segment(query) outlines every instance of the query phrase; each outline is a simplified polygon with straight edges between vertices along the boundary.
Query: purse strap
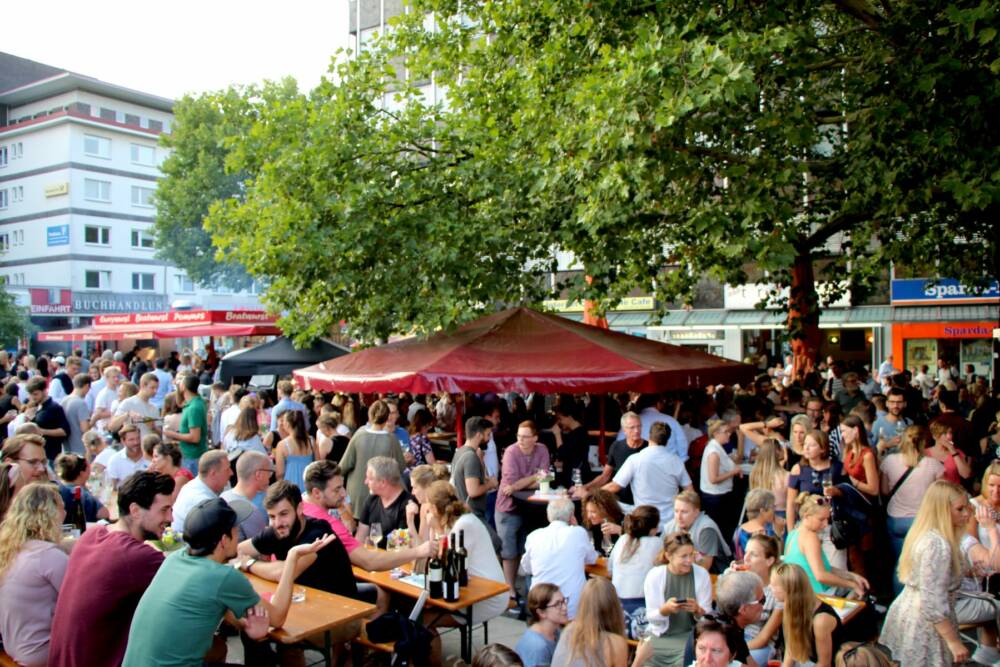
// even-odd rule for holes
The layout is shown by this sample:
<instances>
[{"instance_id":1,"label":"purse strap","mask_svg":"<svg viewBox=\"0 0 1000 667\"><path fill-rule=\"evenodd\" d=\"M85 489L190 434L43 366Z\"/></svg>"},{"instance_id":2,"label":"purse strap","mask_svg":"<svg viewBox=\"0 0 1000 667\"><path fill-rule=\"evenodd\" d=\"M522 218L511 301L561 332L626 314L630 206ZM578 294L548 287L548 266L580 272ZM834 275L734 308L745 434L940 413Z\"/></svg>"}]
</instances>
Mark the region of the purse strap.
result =
<instances>
[{"instance_id":1,"label":"purse strap","mask_svg":"<svg viewBox=\"0 0 1000 667\"><path fill-rule=\"evenodd\" d=\"M901 477L895 484L892 488L889 493L886 497L886 505L889 501L906 480L908 477L914 470L916 466L913 467L909 467L906 471Z\"/></svg>"}]
</instances>

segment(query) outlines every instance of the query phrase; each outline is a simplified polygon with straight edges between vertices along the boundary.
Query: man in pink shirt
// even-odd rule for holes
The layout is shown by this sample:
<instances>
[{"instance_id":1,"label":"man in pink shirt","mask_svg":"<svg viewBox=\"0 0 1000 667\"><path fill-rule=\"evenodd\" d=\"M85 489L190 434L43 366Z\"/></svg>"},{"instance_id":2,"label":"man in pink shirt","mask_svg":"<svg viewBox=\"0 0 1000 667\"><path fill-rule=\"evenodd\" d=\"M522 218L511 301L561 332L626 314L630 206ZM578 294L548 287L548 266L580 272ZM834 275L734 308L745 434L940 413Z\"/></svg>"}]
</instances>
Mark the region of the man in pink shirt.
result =
<instances>
[{"instance_id":1,"label":"man in pink shirt","mask_svg":"<svg viewBox=\"0 0 1000 667\"><path fill-rule=\"evenodd\" d=\"M430 557L435 546L431 540L420 546L404 549L394 552L377 551L360 548L361 544L350 532L339 519L328 513L333 509L340 510L344 505L346 494L343 475L335 463L325 460L319 460L308 465L304 472L304 481L306 493L303 504L303 509L305 516L327 521L336 535L342 542L352 564L370 571L386 571L417 559Z\"/></svg>"}]
</instances>

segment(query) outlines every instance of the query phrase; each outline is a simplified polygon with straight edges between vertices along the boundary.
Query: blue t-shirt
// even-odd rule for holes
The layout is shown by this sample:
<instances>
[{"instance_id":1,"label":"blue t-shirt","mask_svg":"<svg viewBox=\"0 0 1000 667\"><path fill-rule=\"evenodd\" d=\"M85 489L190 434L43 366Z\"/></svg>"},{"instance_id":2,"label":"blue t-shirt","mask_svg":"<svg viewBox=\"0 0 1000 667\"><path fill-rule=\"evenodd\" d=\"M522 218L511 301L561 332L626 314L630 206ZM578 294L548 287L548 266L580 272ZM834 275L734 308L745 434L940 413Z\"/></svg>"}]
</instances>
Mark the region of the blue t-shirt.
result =
<instances>
[{"instance_id":1,"label":"blue t-shirt","mask_svg":"<svg viewBox=\"0 0 1000 667\"><path fill-rule=\"evenodd\" d=\"M84 510L85 521L91 523L98 521L97 513L104 507L85 487L81 487L81 498ZM67 517L66 522L72 522L72 518L76 509L76 501L74 497L74 487L59 483L59 491L63 501Z\"/></svg>"},{"instance_id":2,"label":"blue t-shirt","mask_svg":"<svg viewBox=\"0 0 1000 667\"><path fill-rule=\"evenodd\" d=\"M902 435L905 431L912 423L909 419L900 416L894 425L884 416L880 416L872 425L872 440L873 446L877 445L882 438L891 439L898 435Z\"/></svg>"},{"instance_id":3,"label":"blue t-shirt","mask_svg":"<svg viewBox=\"0 0 1000 667\"><path fill-rule=\"evenodd\" d=\"M556 640L549 640L539 633L528 628L515 646L515 651L521 659L525 667L534 667L550 664L557 644Z\"/></svg>"}]
</instances>

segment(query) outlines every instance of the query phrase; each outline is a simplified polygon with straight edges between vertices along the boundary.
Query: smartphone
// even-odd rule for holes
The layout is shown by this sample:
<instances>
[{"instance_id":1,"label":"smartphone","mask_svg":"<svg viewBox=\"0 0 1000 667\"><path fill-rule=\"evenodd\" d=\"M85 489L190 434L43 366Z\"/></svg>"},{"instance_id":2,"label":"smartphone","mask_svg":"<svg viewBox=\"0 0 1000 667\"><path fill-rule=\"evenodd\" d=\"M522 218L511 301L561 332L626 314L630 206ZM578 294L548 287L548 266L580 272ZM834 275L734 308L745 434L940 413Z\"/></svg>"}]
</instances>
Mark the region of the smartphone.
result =
<instances>
[{"instance_id":1,"label":"smartphone","mask_svg":"<svg viewBox=\"0 0 1000 667\"><path fill-rule=\"evenodd\" d=\"M674 601L678 604L683 604L687 603L687 598L678 598Z\"/></svg>"}]
</instances>

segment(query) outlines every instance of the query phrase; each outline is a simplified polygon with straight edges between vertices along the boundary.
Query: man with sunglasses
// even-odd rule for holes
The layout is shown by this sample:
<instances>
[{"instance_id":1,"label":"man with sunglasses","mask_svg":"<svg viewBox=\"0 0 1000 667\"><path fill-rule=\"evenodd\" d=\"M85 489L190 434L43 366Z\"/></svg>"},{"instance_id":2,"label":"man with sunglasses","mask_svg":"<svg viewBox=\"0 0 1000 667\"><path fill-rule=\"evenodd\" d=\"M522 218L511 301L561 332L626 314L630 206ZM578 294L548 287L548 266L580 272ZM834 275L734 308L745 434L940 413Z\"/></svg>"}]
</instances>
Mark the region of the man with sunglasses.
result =
<instances>
[{"instance_id":1,"label":"man with sunglasses","mask_svg":"<svg viewBox=\"0 0 1000 667\"><path fill-rule=\"evenodd\" d=\"M761 617L766 599L762 582L755 573L746 571L733 571L718 577L715 589L717 611L706 615L706 618L712 618L722 623L734 625L740 629L739 642L733 653L732 659L749 667L757 667L757 663L753 658L747 645L742 631L748 626L758 621ZM685 648L685 657L684 664L691 664L695 661L693 633Z\"/></svg>"}]
</instances>

